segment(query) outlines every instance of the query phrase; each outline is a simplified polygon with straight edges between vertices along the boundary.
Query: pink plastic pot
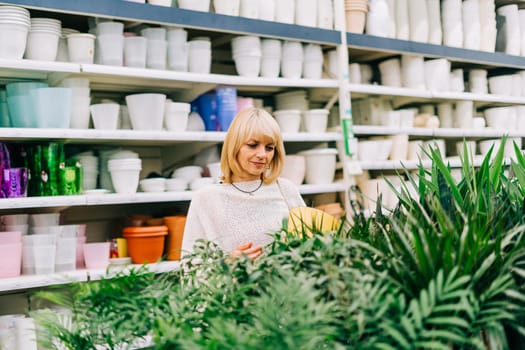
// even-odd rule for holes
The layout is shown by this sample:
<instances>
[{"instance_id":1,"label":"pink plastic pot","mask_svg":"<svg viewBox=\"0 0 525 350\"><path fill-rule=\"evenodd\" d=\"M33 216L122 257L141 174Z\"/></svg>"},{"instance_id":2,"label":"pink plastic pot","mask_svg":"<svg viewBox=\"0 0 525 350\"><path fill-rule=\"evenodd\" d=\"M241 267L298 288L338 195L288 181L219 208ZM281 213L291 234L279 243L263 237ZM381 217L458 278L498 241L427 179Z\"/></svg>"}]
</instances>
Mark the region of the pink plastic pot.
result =
<instances>
[{"instance_id":1,"label":"pink plastic pot","mask_svg":"<svg viewBox=\"0 0 525 350\"><path fill-rule=\"evenodd\" d=\"M21 272L22 252L22 243L15 243L11 244L4 244L0 245L0 278L4 278L15 277L20 276Z\"/></svg>"},{"instance_id":2,"label":"pink plastic pot","mask_svg":"<svg viewBox=\"0 0 525 350\"><path fill-rule=\"evenodd\" d=\"M84 245L86 241L86 236L78 236L77 238L76 251L76 268L79 269L85 268L84 255Z\"/></svg>"},{"instance_id":3,"label":"pink plastic pot","mask_svg":"<svg viewBox=\"0 0 525 350\"><path fill-rule=\"evenodd\" d=\"M22 241L22 233L19 231L3 231L5 232L0 232L0 245L9 244L14 244L21 243Z\"/></svg>"},{"instance_id":4,"label":"pink plastic pot","mask_svg":"<svg viewBox=\"0 0 525 350\"><path fill-rule=\"evenodd\" d=\"M108 242L98 242L96 243L85 243L83 247L85 264L87 269L105 269L109 265L110 243Z\"/></svg>"}]
</instances>

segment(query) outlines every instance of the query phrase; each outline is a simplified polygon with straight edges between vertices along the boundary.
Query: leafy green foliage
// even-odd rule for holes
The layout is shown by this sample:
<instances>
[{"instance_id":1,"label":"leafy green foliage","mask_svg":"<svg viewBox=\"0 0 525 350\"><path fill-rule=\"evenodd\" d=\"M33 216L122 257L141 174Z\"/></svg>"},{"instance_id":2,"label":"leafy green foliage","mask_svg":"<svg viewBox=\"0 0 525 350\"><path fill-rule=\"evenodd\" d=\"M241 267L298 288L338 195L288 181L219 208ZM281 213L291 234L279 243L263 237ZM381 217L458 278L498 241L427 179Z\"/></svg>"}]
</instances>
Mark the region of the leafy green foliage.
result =
<instances>
[{"instance_id":1,"label":"leafy green foliage","mask_svg":"<svg viewBox=\"0 0 525 350\"><path fill-rule=\"evenodd\" d=\"M178 272L157 276L142 270L113 278L75 286L68 295L43 292L42 297L73 309L75 325L71 331L49 321L47 325L52 337L59 339L71 349L94 349L102 344L111 349L124 346L131 339L152 334L156 349L358 349L514 349L516 334L525 334L525 244L524 235L525 159L516 147L516 157L510 166L510 175L502 149L490 151L479 167L474 167L468 155L462 160L462 180L457 181L437 150L428 151L434 163L430 169L419 168L419 177L397 191L399 206L387 215L378 200L376 215L366 216L356 209L351 220L335 232L314 232L312 237L282 232L276 233L274 242L265 249L265 254L253 262L246 258L232 259L210 242L198 242L194 256L184 260Z\"/></svg>"},{"instance_id":2,"label":"leafy green foliage","mask_svg":"<svg viewBox=\"0 0 525 350\"><path fill-rule=\"evenodd\" d=\"M69 328L59 322L53 322L52 314L40 321L51 327L53 331L50 335L42 334L46 343L53 343L55 338L67 345L69 349L81 350L95 349L97 344L104 344L110 349L116 349L131 339L139 338L149 334L155 319L153 314L149 314L148 311L164 307L168 296L161 290L168 279L167 276L160 278L143 268L124 273L118 273L110 279L103 279L95 282L74 284L69 289L58 292L39 292L37 296L68 308L73 312L73 327ZM169 284L173 283L170 279Z\"/></svg>"}]
</instances>

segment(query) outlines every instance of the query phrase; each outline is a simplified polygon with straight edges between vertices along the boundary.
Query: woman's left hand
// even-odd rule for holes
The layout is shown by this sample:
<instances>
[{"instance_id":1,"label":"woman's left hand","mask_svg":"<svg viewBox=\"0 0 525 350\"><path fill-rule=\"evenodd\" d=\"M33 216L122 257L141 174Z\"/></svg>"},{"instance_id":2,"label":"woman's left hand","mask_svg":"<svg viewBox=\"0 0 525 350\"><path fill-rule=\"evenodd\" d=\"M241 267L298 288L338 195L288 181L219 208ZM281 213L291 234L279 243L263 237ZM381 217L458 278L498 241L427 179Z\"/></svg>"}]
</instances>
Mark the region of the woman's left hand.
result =
<instances>
[{"instance_id":1,"label":"woman's left hand","mask_svg":"<svg viewBox=\"0 0 525 350\"><path fill-rule=\"evenodd\" d=\"M239 257L243 255L247 255L252 261L254 260L262 254L263 248L263 247L259 245L254 247L252 242L247 242L249 243L239 245L233 250L232 255L234 257Z\"/></svg>"}]
</instances>

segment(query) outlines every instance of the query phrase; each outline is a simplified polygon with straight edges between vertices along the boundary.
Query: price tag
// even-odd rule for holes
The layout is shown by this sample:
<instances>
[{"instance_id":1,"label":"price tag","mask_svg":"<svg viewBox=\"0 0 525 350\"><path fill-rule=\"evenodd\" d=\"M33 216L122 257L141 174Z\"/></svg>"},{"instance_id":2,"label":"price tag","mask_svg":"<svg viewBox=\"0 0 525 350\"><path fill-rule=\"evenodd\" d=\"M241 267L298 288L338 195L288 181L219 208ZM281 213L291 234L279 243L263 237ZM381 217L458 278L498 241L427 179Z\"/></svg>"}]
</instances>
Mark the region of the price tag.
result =
<instances>
[{"instance_id":1,"label":"price tag","mask_svg":"<svg viewBox=\"0 0 525 350\"><path fill-rule=\"evenodd\" d=\"M351 175L361 175L363 172L361 165L362 164L358 161L351 160L346 163L347 165L347 170L350 176Z\"/></svg>"},{"instance_id":2,"label":"price tag","mask_svg":"<svg viewBox=\"0 0 525 350\"><path fill-rule=\"evenodd\" d=\"M352 158L356 158L358 154L358 139L354 137L348 137L346 139L347 155L352 156Z\"/></svg>"}]
</instances>

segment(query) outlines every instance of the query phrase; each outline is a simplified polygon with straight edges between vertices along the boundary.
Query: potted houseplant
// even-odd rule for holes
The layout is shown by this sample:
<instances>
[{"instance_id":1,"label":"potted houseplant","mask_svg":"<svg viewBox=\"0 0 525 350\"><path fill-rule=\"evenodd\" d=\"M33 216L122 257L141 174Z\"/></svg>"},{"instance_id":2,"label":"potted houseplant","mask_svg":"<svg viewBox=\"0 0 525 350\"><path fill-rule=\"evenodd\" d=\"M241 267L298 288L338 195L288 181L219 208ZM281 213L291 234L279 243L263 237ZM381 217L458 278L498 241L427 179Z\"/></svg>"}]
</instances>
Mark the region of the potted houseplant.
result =
<instances>
[{"instance_id":1,"label":"potted houseplant","mask_svg":"<svg viewBox=\"0 0 525 350\"><path fill-rule=\"evenodd\" d=\"M152 349L489 349L515 349L515 336L521 332L525 314L524 271L524 227L525 160L516 148L516 159L510 166L515 175L509 176L501 148L493 156L490 152L479 168L474 168L468 156L463 159L463 179L458 182L451 176L450 169L435 149L428 152L434 163L430 169L420 168L419 181L412 182L418 189L418 197L411 196L408 188L398 190L399 204L390 214L383 214L380 199L376 216L365 216L356 210L351 224L341 225L336 231L322 232L311 230L306 234L279 232L265 254L254 262L243 258L231 260L211 242L200 242L193 257L183 260L179 271L157 276L143 269L113 278L75 286L66 294L43 292L40 296L71 308L75 319L70 329L51 321L44 322L49 344L59 342L71 349L93 349L102 345L110 349L130 348L131 341L149 335L153 340Z\"/></svg>"}]
</instances>

